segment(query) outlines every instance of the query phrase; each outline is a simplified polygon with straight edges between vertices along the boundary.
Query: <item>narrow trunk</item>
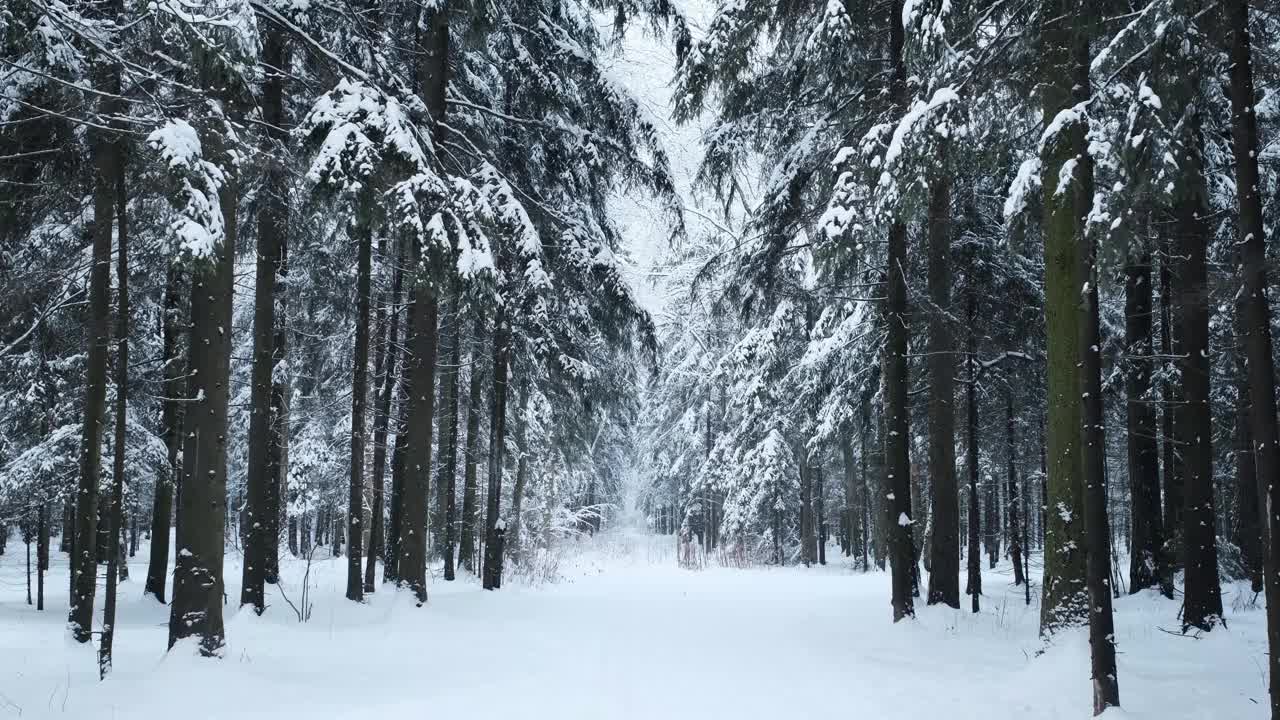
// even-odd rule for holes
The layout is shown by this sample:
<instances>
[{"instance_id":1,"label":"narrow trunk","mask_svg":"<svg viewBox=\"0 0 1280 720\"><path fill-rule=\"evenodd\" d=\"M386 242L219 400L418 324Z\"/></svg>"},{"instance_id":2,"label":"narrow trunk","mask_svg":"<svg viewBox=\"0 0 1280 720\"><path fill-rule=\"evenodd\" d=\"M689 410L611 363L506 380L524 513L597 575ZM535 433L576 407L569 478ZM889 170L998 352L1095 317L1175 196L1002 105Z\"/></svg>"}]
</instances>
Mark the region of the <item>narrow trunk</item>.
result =
<instances>
[{"instance_id":1,"label":"narrow trunk","mask_svg":"<svg viewBox=\"0 0 1280 720\"><path fill-rule=\"evenodd\" d=\"M477 497L477 471L479 452L480 412L483 375L481 371L483 351L484 322L481 316L477 316L471 356L469 390L466 425L467 438L464 453L464 485L459 554L466 570L474 573L475 543L475 525Z\"/></svg>"},{"instance_id":2,"label":"narrow trunk","mask_svg":"<svg viewBox=\"0 0 1280 720\"><path fill-rule=\"evenodd\" d=\"M1173 275L1171 268L1175 263L1169 238L1166 232L1160 237L1161 259L1161 288L1160 292L1161 330L1161 354L1166 365L1161 384L1162 409L1161 434L1163 439L1162 460L1163 515L1162 526L1165 532L1164 543L1157 559L1157 571L1161 592L1168 598L1174 597L1174 577L1181 563L1182 491L1184 468L1182 450L1179 446L1179 433L1176 427L1177 408L1181 401L1180 387L1173 380L1172 363L1169 359L1181 351L1176 344L1174 327L1177 321L1172 296Z\"/></svg>"},{"instance_id":3,"label":"narrow trunk","mask_svg":"<svg viewBox=\"0 0 1280 720\"><path fill-rule=\"evenodd\" d=\"M982 593L981 558L981 531L982 519L979 495L980 490L978 461L977 428L978 410L976 392L978 363L975 355L974 326L976 319L976 302L971 291L967 300L968 331L966 335L966 360L969 370L966 386L967 431L966 446L966 465L969 491L968 508L967 592L971 598L971 610L974 614L980 611L980 597Z\"/></svg>"},{"instance_id":4,"label":"narrow trunk","mask_svg":"<svg viewBox=\"0 0 1280 720\"><path fill-rule=\"evenodd\" d=\"M171 518L174 508L174 480L179 470L179 455L182 444L182 398L185 387L183 365L178 355L178 341L182 325L180 296L182 279L179 266L175 263L169 265L164 294L162 324L163 395L162 406L162 437L166 447L168 463L163 474L157 478L152 511L150 556L144 592L164 604L169 568Z\"/></svg>"},{"instance_id":5,"label":"narrow trunk","mask_svg":"<svg viewBox=\"0 0 1280 720\"><path fill-rule=\"evenodd\" d=\"M456 334L455 328L460 321L455 308L456 287L449 287L445 310L441 315L439 327L439 354L446 364L439 369L439 383L440 401L437 406L436 425L438 429L437 450L439 461L436 470L435 497L431 514L432 557L443 560L446 552L446 520L449 482L446 477L445 457L450 451L448 446L450 439L447 432L448 420L447 413L452 401L451 394L456 392L456 363L449 363L454 351L452 344Z\"/></svg>"},{"instance_id":6,"label":"narrow trunk","mask_svg":"<svg viewBox=\"0 0 1280 720\"><path fill-rule=\"evenodd\" d=\"M528 476L528 460L530 453L527 444L527 419L530 397L528 382L526 382L521 393L521 405L517 420L517 445L519 453L516 466L516 476L512 496L512 518L510 554L514 561L519 562L521 550L520 536L522 523L523 502ZM596 516L597 530L600 517Z\"/></svg>"},{"instance_id":7,"label":"narrow trunk","mask_svg":"<svg viewBox=\"0 0 1280 720\"><path fill-rule=\"evenodd\" d=\"M495 590L501 588L503 567L506 524L500 515L505 442L506 411L511 340L511 331L505 308L500 305L497 310L493 340L493 393L490 432L489 467L486 500L486 517L484 559L482 571L482 584L485 590Z\"/></svg>"},{"instance_id":8,"label":"narrow trunk","mask_svg":"<svg viewBox=\"0 0 1280 720\"><path fill-rule=\"evenodd\" d=\"M1006 438L1007 460L1007 511L1008 520L1007 535L1010 558L1013 566L1015 586L1023 584L1026 580L1023 573L1022 559L1023 547L1019 509L1022 493L1019 487L1016 468L1016 427L1014 418L1012 392L1006 395Z\"/></svg>"},{"instance_id":9,"label":"narrow trunk","mask_svg":"<svg viewBox=\"0 0 1280 720\"><path fill-rule=\"evenodd\" d=\"M118 584L123 552L121 544L123 513L122 503L126 457L127 425L127 389L129 356L128 339L129 325L127 200L122 157L116 180L117 254L116 387L113 478L108 516L109 522L108 535L109 541L103 622L98 655L100 678L105 678L111 671Z\"/></svg>"},{"instance_id":10,"label":"narrow trunk","mask_svg":"<svg viewBox=\"0 0 1280 720\"><path fill-rule=\"evenodd\" d=\"M81 644L91 640L97 577L98 493L101 469L102 422L106 404L107 358L110 335L110 306L109 295L112 234L115 208L115 185L121 162L119 146L103 131L92 131L90 135L92 160L94 167L92 246L92 264L89 277L87 343L88 347L85 375L86 390L80 450L79 483L76 496L75 537L71 562L71 598L68 623L72 637ZM107 71L101 86L107 93L119 94L120 76L117 68ZM102 101L104 117L119 111L118 102L109 98Z\"/></svg>"},{"instance_id":11,"label":"narrow trunk","mask_svg":"<svg viewBox=\"0 0 1280 720\"><path fill-rule=\"evenodd\" d=\"M271 553L277 551L275 508L268 495L278 491L278 484L272 476L269 458L271 442L273 371L275 360L276 307L274 294L281 257L282 238L287 231L287 171L272 153L267 153L267 167L257 223L257 240L248 450L246 482L244 565L242 575L241 605L252 605L255 612L261 614L265 609L265 586ZM283 89L287 61L284 29L270 23L263 44L264 83L261 103L266 135L275 146L282 148L288 133L284 128Z\"/></svg>"},{"instance_id":12,"label":"narrow trunk","mask_svg":"<svg viewBox=\"0 0 1280 720\"><path fill-rule=\"evenodd\" d=\"M347 518L347 578L346 599L358 602L363 601L362 545L364 502L364 477L368 362L369 364L369 330L371 297L372 227L369 219L370 211L365 211L356 232L359 244L357 270L357 314L355 322L354 358L353 363L349 498Z\"/></svg>"},{"instance_id":13,"label":"narrow trunk","mask_svg":"<svg viewBox=\"0 0 1280 720\"><path fill-rule=\"evenodd\" d=\"M1082 419L1081 453L1085 487L1084 500L1086 537L1088 610L1094 714L1102 714L1108 707L1119 707L1119 699L1111 586L1111 536L1107 509L1106 452L1101 374L1101 338L1096 260L1096 241L1086 228L1083 233L1080 274L1086 281L1083 292L1083 307L1078 344L1081 377ZM1092 159L1086 154L1081 157L1076 181L1080 186L1079 203L1091 202L1093 187ZM1080 40L1076 49L1076 58L1082 68L1088 67L1087 41ZM1076 80L1088 90L1088 71L1081 69Z\"/></svg>"},{"instance_id":14,"label":"narrow trunk","mask_svg":"<svg viewBox=\"0 0 1280 720\"><path fill-rule=\"evenodd\" d=\"M884 389L886 490L889 501L888 525L892 588L891 596L894 622L914 615L912 583L915 568L915 556L911 514L912 510L909 446L908 368L907 358L909 334L907 304L906 257L907 228L900 221L893 221L889 229L887 251L887 298L885 306L887 333L884 349L882 380ZM893 102L900 110L906 107L906 71L903 53L905 38L901 21L903 0L893 0L891 7L890 54Z\"/></svg>"},{"instance_id":15,"label":"narrow trunk","mask_svg":"<svg viewBox=\"0 0 1280 720\"><path fill-rule=\"evenodd\" d=\"M933 498L931 557L928 596L928 605L941 603L959 609L959 513L955 466L954 375L954 350L951 329L951 283L950 244L951 182L944 168L932 179L928 215L928 289L931 303L928 332L928 374L930 389L928 404L929 457L930 482Z\"/></svg>"},{"instance_id":16,"label":"narrow trunk","mask_svg":"<svg viewBox=\"0 0 1280 720\"><path fill-rule=\"evenodd\" d=\"M1137 257L1131 257L1125 269L1125 286L1126 344L1129 356L1125 369L1127 423L1126 427L1131 515L1130 593L1158 585L1159 555L1162 549L1163 531L1160 502L1159 464L1154 407L1149 396L1151 386L1152 320L1151 256L1146 253Z\"/></svg>"},{"instance_id":17,"label":"narrow trunk","mask_svg":"<svg viewBox=\"0 0 1280 720\"><path fill-rule=\"evenodd\" d=\"M383 532L384 498L384 477L387 454L387 438L391 412L391 402L395 383L399 340L399 304L401 295L403 256L402 250L396 255L389 306L385 311L390 314L389 323L390 328L383 352L380 388L378 392L378 406L375 410L373 441L374 445L373 466L373 494L368 555L364 580L364 592L374 592L376 562L385 552Z\"/></svg>"}]
</instances>

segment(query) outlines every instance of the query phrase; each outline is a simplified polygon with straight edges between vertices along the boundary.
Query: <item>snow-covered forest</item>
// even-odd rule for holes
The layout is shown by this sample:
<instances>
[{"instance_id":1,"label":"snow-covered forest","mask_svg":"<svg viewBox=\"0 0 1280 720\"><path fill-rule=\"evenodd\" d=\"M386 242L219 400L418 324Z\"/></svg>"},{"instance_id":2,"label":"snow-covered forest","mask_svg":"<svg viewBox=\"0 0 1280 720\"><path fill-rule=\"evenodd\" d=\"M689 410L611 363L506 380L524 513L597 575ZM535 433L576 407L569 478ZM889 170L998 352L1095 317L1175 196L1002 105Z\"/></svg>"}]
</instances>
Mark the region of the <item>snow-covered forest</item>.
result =
<instances>
[{"instance_id":1,"label":"snow-covered forest","mask_svg":"<svg viewBox=\"0 0 1280 720\"><path fill-rule=\"evenodd\" d=\"M1273 309L1280 164L1280 4L1261 0L0 0L0 717L334 718L394 715L552 718L1003 717L1280 718L1280 442Z\"/></svg>"}]
</instances>

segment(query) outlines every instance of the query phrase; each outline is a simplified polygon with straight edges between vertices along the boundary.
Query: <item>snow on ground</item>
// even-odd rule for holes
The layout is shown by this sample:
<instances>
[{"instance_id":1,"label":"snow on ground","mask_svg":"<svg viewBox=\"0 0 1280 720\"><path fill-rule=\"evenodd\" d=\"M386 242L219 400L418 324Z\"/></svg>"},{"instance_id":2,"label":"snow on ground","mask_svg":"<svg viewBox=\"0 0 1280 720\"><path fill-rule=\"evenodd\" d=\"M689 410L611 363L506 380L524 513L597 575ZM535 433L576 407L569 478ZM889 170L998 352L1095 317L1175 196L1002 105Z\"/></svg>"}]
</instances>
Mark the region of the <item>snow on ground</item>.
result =
<instances>
[{"instance_id":1,"label":"snow on ground","mask_svg":"<svg viewBox=\"0 0 1280 720\"><path fill-rule=\"evenodd\" d=\"M983 613L923 607L916 622L890 623L888 574L857 572L839 562L822 568L680 570L669 538L626 536L579 544L560 565L561 581L534 585L517 581L495 594L482 591L473 580L432 583L429 604L418 609L408 594L381 588L365 606L345 601L342 560L318 559L312 567L313 616L303 625L274 590L265 616L237 611L239 558L228 554L227 652L221 661L200 660L188 646L165 654L167 610L141 594L145 547L131 565L134 580L122 586L115 672L104 684L97 681L93 651L65 639L66 560L57 553L48 580L48 610L41 614L25 604L24 548L14 537L0 563L0 718L270 718L274 720L403 717L497 717L567 720L582 718L886 718L1089 718L1091 705L1087 643L1083 631L1063 638L1038 657L1037 604L1027 608L1003 566L986 574ZM1160 631L1176 629L1176 604L1149 593L1117 601L1120 686L1127 717L1167 720L1267 718L1264 614L1235 586L1226 588L1228 626L1198 640ZM296 603L305 562L285 562L286 588Z\"/></svg>"}]
</instances>

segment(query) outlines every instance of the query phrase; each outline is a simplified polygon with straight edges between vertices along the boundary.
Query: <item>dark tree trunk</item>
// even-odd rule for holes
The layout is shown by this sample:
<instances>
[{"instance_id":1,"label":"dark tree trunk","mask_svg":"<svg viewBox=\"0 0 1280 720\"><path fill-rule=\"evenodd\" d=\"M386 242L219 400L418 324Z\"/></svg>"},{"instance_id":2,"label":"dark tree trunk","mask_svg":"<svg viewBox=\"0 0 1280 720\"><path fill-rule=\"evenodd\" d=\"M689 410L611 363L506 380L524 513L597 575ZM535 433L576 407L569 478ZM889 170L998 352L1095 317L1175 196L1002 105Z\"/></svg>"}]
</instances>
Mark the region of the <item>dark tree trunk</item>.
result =
<instances>
[{"instance_id":1,"label":"dark tree trunk","mask_svg":"<svg viewBox=\"0 0 1280 720\"><path fill-rule=\"evenodd\" d=\"M89 132L94 170L92 244L92 264L89 278L87 343L88 347L85 375L86 390L80 451L79 483L76 498L75 537L71 562L71 598L68 620L71 635L77 642L86 643L91 639L97 574L98 532L98 490L101 472L102 423L106 404L107 364L110 335L110 271L112 236L115 206L116 178L121 171L121 150L109 133L91 128ZM95 71L104 74L96 84L104 91L116 95L120 89L120 73L118 68ZM106 97L102 102L102 114L108 118L119 111L119 101Z\"/></svg>"},{"instance_id":2,"label":"dark tree trunk","mask_svg":"<svg viewBox=\"0 0 1280 720\"><path fill-rule=\"evenodd\" d=\"M1083 418L1080 377L1080 340L1082 331L1081 292L1088 278L1081 275L1081 245L1092 200L1091 174L1086 177L1080 160L1087 157L1086 123L1077 119L1062 123L1057 133L1041 142L1041 180L1044 187L1058 189L1045 195L1042 226L1045 246L1045 318L1047 366L1047 449L1048 459L1045 566L1040 634L1047 636L1061 629L1085 624L1089 619L1082 438ZM1089 100L1087 8L1071 0L1053 0L1043 10L1046 23L1041 29L1041 60L1040 65L1042 117L1052 123L1061 113Z\"/></svg>"},{"instance_id":3,"label":"dark tree trunk","mask_svg":"<svg viewBox=\"0 0 1280 720\"><path fill-rule=\"evenodd\" d=\"M483 355L484 320L477 315L470 365L469 391L466 424L467 437L464 452L464 485L459 554L463 565L467 571L475 573L475 520L477 512L477 472L478 468L481 401L483 375L481 371Z\"/></svg>"},{"instance_id":4,"label":"dark tree trunk","mask_svg":"<svg viewBox=\"0 0 1280 720\"><path fill-rule=\"evenodd\" d=\"M409 334L407 338L414 352L406 358L405 371L408 377L404 401L407 405L403 475L399 506L399 557L396 570L399 582L411 589L420 604L426 601L426 528L432 448L431 439L435 389L434 380L437 345L438 306L434 291L425 280L418 280L409 312ZM414 257L413 267L419 266L418 258Z\"/></svg>"},{"instance_id":5,"label":"dark tree trunk","mask_svg":"<svg viewBox=\"0 0 1280 720\"><path fill-rule=\"evenodd\" d=\"M1210 403L1209 292L1206 255L1211 231L1205 218L1209 215L1209 201L1200 148L1203 141L1199 112L1193 109L1184 132L1184 147L1193 148L1184 155L1183 196L1175 203L1178 265L1177 282L1179 366L1181 378L1181 401L1176 410L1175 428L1184 457L1182 536L1184 583L1183 625L1210 630L1222 616L1222 605L1217 563L1212 464L1212 411Z\"/></svg>"},{"instance_id":6,"label":"dark tree trunk","mask_svg":"<svg viewBox=\"0 0 1280 720\"><path fill-rule=\"evenodd\" d=\"M486 500L486 523L484 561L482 571L482 584L485 590L495 590L501 588L503 567L503 552L507 525L500 515L505 442L506 412L511 341L511 330L504 306L499 306L496 313L493 340L493 394L490 433L489 466Z\"/></svg>"},{"instance_id":7,"label":"dark tree trunk","mask_svg":"<svg viewBox=\"0 0 1280 720\"><path fill-rule=\"evenodd\" d=\"M1088 611L1094 715L1102 714L1107 708L1120 706L1119 698L1112 608L1110 528L1107 509L1106 452L1101 374L1101 338L1096 260L1096 240L1085 230L1080 274L1086 281L1077 355L1081 358L1082 452L1087 560ZM1091 157L1086 153L1081 158L1076 182L1080 183L1080 198L1088 203L1093 195L1093 169ZM1076 80L1088 90L1088 47L1086 38L1079 37L1075 49L1077 63Z\"/></svg>"},{"instance_id":8,"label":"dark tree trunk","mask_svg":"<svg viewBox=\"0 0 1280 720\"><path fill-rule=\"evenodd\" d=\"M387 454L387 438L391 412L391 402L397 374L397 367L399 336L399 307L402 283L403 250L396 255L389 306L383 312L389 315L389 333L384 347L377 406L374 418L373 495L368 556L364 580L364 592L374 592L376 562L385 552L383 533L384 497L384 477Z\"/></svg>"},{"instance_id":9,"label":"dark tree trunk","mask_svg":"<svg viewBox=\"0 0 1280 720\"><path fill-rule=\"evenodd\" d=\"M168 463L165 474L158 477L154 494L151 528L151 542L148 568L144 592L164 604L169 568L171 518L174 508L174 481L179 469L179 455L182 445L182 424L183 412L181 399L185 391L184 368L178 353L178 341L182 326L180 294L182 281L180 267L176 263L169 266L164 293L162 327L163 390L162 411L162 437L166 447Z\"/></svg>"},{"instance_id":10,"label":"dark tree trunk","mask_svg":"<svg viewBox=\"0 0 1280 720\"><path fill-rule=\"evenodd\" d=\"M252 361L245 514L245 541L240 605L252 605L258 615L265 611L265 587L272 553L278 553L277 527L275 505L268 497L280 489L270 467L273 377L275 362L276 307L274 294L281 261L281 247L286 233L288 180L287 170L273 152L266 154L268 163L257 220L257 240ZM266 134L273 147L282 151L288 138L284 125L284 84L288 61L285 30L277 25L269 24L263 42L264 81L261 104Z\"/></svg>"},{"instance_id":11,"label":"dark tree trunk","mask_svg":"<svg viewBox=\"0 0 1280 720\"><path fill-rule=\"evenodd\" d=\"M527 446L527 416L530 398L529 384L525 381L521 395L521 405L517 419L517 445L519 452L516 464L516 476L512 496L512 521L509 535L511 540L510 554L514 561L519 561L522 548L520 539L522 523L523 501L528 475L528 460L530 453ZM599 515L595 517L596 528L598 531Z\"/></svg>"},{"instance_id":12,"label":"dark tree trunk","mask_svg":"<svg viewBox=\"0 0 1280 720\"><path fill-rule=\"evenodd\" d=\"M388 526L385 541L384 572L384 582L398 582L400 576L398 570L400 555L402 500L406 472L407 420L410 406L408 373L412 354L406 350L400 385L396 424L396 433L391 468L392 487L389 508ZM409 321L409 314L412 310L412 300L410 300L406 315L406 346L410 336Z\"/></svg>"},{"instance_id":13,"label":"dark tree trunk","mask_svg":"<svg viewBox=\"0 0 1280 720\"><path fill-rule=\"evenodd\" d=\"M1017 453L1016 448L1016 428L1014 416L1012 395L1010 392L1006 397L1007 492L1008 525L1007 529L1009 553L1014 572L1014 585L1022 585L1026 580L1023 571L1022 559L1023 547L1019 508L1023 491L1019 487L1016 466Z\"/></svg>"},{"instance_id":14,"label":"dark tree trunk","mask_svg":"<svg viewBox=\"0 0 1280 720\"><path fill-rule=\"evenodd\" d=\"M371 302L372 227L369 218L371 211L365 211L356 231L359 243L357 277L357 316L355 322L354 360L353 365L349 500L347 518L347 578L346 599L363 602L362 545L364 502L364 474L368 383L370 306Z\"/></svg>"},{"instance_id":15,"label":"dark tree trunk","mask_svg":"<svg viewBox=\"0 0 1280 720\"><path fill-rule=\"evenodd\" d=\"M1127 424L1126 428L1131 511L1130 593L1158 585L1159 554L1162 550L1163 530L1160 502L1159 454L1154 406L1149 395L1151 387L1152 319L1151 256L1146 253L1139 257L1131 257L1125 269L1125 288L1126 344L1129 356L1125 369Z\"/></svg>"},{"instance_id":16,"label":"dark tree trunk","mask_svg":"<svg viewBox=\"0 0 1280 720\"><path fill-rule=\"evenodd\" d=\"M911 515L912 510L909 445L908 369L907 358L909 334L907 304L906 255L907 228L900 221L893 221L889 229L887 251L887 296L885 312L887 330L883 361L886 486L890 500L888 517L890 562L892 571L892 603L894 622L915 615L911 582L916 568ZM892 65L892 100L899 109L906 107L906 71L903 53L905 38L901 21L903 0L893 0L891 7L890 58Z\"/></svg>"},{"instance_id":17,"label":"dark tree trunk","mask_svg":"<svg viewBox=\"0 0 1280 720\"><path fill-rule=\"evenodd\" d=\"M966 443L966 467L968 475L968 517L967 590L971 600L971 610L974 614L980 611L980 598L982 594L981 555L981 532L982 518L979 494L980 490L978 461L979 457L977 441L978 407L976 393L978 363L975 353L974 325L976 321L976 301L971 291L967 299L968 331L966 335L966 356L969 369L966 385L967 434Z\"/></svg>"},{"instance_id":18,"label":"dark tree trunk","mask_svg":"<svg viewBox=\"0 0 1280 720\"><path fill-rule=\"evenodd\" d=\"M127 199L124 172L124 159L120 158L116 179L117 252L116 384L113 478L108 516L109 523L108 532L109 542L104 603L103 628L101 633L98 658L100 678L105 678L111 671L118 584L123 552L121 537L123 529L123 491L126 462L127 418L127 391L129 352L128 343L129 323Z\"/></svg>"},{"instance_id":19,"label":"dark tree trunk","mask_svg":"<svg viewBox=\"0 0 1280 720\"><path fill-rule=\"evenodd\" d=\"M282 525L288 520L288 479L289 411L290 379L287 359L288 355L288 234L283 233L279 243L280 256L277 281L274 292L274 301L278 311L273 346L273 372L271 380L271 398L268 452L268 477L271 487L266 496L267 503L265 520L270 526L264 537L267 543L265 581L273 584L279 581L279 543ZM296 538L291 552L296 556L297 548Z\"/></svg>"},{"instance_id":20,"label":"dark tree trunk","mask_svg":"<svg viewBox=\"0 0 1280 720\"><path fill-rule=\"evenodd\" d=\"M1249 413L1255 466L1263 508L1280 508L1280 439L1277 432L1274 365L1267 293L1268 285L1262 203L1259 194L1259 174L1257 161L1259 150L1249 27L1249 5L1247 0L1230 0L1226 4L1227 22L1230 32L1230 92L1232 108L1232 133L1240 218L1237 227L1241 251L1243 284L1241 296L1242 323L1244 328L1250 404ZM1280 547L1280 514L1266 511L1262 542L1265 555L1270 698L1273 717L1280 717L1280 583L1275 548Z\"/></svg>"},{"instance_id":21,"label":"dark tree trunk","mask_svg":"<svg viewBox=\"0 0 1280 720\"><path fill-rule=\"evenodd\" d=\"M1235 521L1232 527L1232 541L1240 550L1244 574L1250 579L1253 592L1262 592L1264 588L1264 570L1265 558L1262 545L1262 519L1260 515L1260 503L1264 498L1258 482L1249 413L1252 400L1249 396L1249 385L1246 375L1247 371L1242 353L1236 349L1236 373L1237 407L1235 422L1234 455L1236 460ZM1237 318L1243 318L1243 312L1239 312Z\"/></svg>"},{"instance_id":22,"label":"dark tree trunk","mask_svg":"<svg viewBox=\"0 0 1280 720\"><path fill-rule=\"evenodd\" d=\"M183 462L173 594L169 627L169 646L189 637L199 637L201 655L218 656L226 642L222 612L224 593L223 587L224 529L226 518L226 452L235 249L237 236L238 180L227 163L224 184L218 195L226 234L210 256L193 260L191 276L191 315L188 366L194 393L185 416ZM212 132L202 138L212 157L223 157L222 139Z\"/></svg>"},{"instance_id":23,"label":"dark tree trunk","mask_svg":"<svg viewBox=\"0 0 1280 720\"><path fill-rule=\"evenodd\" d=\"M1157 558L1160 590L1168 598L1174 597L1174 577L1181 563L1182 493L1184 470L1183 453L1179 445L1179 432L1176 427L1178 413L1176 409L1181 402L1181 389L1173 379L1172 358L1181 351L1175 340L1176 333L1174 329L1177 320L1172 295L1174 257L1168 233L1160 237L1161 259L1160 311L1161 315L1161 354L1166 360L1161 386L1162 406L1161 431L1163 439L1163 471L1162 475L1164 544Z\"/></svg>"},{"instance_id":24,"label":"dark tree trunk","mask_svg":"<svg viewBox=\"0 0 1280 720\"><path fill-rule=\"evenodd\" d=\"M445 561L447 566L452 566L452 559L445 556L453 551L447 546L449 493L452 483L448 474L454 471L453 460L448 459L451 454L456 458L456 446L450 448L450 443L456 443L456 411L452 423L449 418L450 407L456 410L457 378L456 343L458 334L457 329L461 322L458 303L459 284L449 283L446 309L441 318L439 333L439 353L444 359L444 364L439 371L440 402L438 406L437 426L439 434L437 440L439 461L437 467L435 502L431 518L433 545L433 555Z\"/></svg>"},{"instance_id":25,"label":"dark tree trunk","mask_svg":"<svg viewBox=\"0 0 1280 720\"><path fill-rule=\"evenodd\" d=\"M36 607L38 611L44 611L44 574L49 568L49 539L48 516L48 502L41 502L38 510L37 527L37 584Z\"/></svg>"},{"instance_id":26,"label":"dark tree trunk","mask_svg":"<svg viewBox=\"0 0 1280 720\"><path fill-rule=\"evenodd\" d=\"M800 499L799 534L801 549L801 561L807 568L815 561L816 551L813 528L812 513L812 477L813 471L809 464L804 444L800 442L795 449L797 457L801 459L799 466L799 491Z\"/></svg>"},{"instance_id":27,"label":"dark tree trunk","mask_svg":"<svg viewBox=\"0 0 1280 720\"><path fill-rule=\"evenodd\" d=\"M932 306L929 313L928 354L929 395L928 412L930 484L933 496L932 533L928 605L941 603L959 609L959 513L955 466L954 375L954 345L951 329L951 242L951 181L943 168L931 181L928 217L928 290Z\"/></svg>"}]
</instances>

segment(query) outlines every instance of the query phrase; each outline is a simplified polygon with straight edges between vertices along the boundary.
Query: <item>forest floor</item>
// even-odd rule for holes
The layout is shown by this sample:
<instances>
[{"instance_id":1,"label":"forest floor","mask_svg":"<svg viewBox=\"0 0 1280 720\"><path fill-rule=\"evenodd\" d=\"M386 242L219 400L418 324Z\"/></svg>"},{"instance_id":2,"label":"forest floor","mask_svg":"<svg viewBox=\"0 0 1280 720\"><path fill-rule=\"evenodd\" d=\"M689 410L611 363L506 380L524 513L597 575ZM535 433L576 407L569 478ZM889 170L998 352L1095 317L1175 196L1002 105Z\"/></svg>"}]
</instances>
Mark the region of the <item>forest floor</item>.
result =
<instances>
[{"instance_id":1,"label":"forest floor","mask_svg":"<svg viewBox=\"0 0 1280 720\"><path fill-rule=\"evenodd\" d=\"M381 588L363 606L343 599L345 561L319 558L310 567L311 618L303 624L275 588L265 616L235 610L240 574L239 556L228 551L227 651L220 663L198 659L187 645L165 654L168 609L141 595L146 545L131 562L132 580L121 587L114 674L99 684L93 652L66 639L66 557L55 552L43 614L26 605L24 546L14 537L0 563L0 718L256 718L321 720L355 718L716 719L851 717L871 719L1087 718L1091 715L1088 649L1084 631L1065 634L1047 649L1037 637L1038 596L1027 607L1005 564L985 573L982 613L922 607L915 622L890 623L888 574L856 572L842 559L819 568L682 570L676 567L671 539L625 536L577 544L557 563L544 563L539 574L559 576L554 583L514 577L501 592L485 593L473 579L432 582L428 606L418 609L409 594ZM1228 626L1198 639L1177 635L1177 603L1146 593L1117 601L1120 685L1126 718L1232 720L1266 717L1265 615L1246 586L1224 586ZM284 565L285 588L296 605L308 563L290 559Z\"/></svg>"}]
</instances>

